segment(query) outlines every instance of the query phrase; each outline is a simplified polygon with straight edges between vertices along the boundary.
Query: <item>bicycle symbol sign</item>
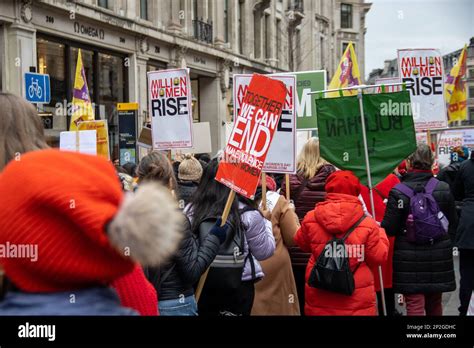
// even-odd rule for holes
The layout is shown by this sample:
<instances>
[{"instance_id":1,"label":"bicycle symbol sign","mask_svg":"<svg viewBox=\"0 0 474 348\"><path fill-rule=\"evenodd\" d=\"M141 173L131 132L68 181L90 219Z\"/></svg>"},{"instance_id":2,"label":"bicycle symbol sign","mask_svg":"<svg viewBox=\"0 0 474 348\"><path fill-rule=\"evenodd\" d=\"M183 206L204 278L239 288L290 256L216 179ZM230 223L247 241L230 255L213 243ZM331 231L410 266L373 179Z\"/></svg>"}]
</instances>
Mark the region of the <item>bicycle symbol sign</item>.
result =
<instances>
[{"instance_id":1,"label":"bicycle symbol sign","mask_svg":"<svg viewBox=\"0 0 474 348\"><path fill-rule=\"evenodd\" d=\"M50 103L51 96L50 89L50 78L48 74L25 73L25 96L28 101L39 104L43 103L47 104Z\"/></svg>"}]
</instances>

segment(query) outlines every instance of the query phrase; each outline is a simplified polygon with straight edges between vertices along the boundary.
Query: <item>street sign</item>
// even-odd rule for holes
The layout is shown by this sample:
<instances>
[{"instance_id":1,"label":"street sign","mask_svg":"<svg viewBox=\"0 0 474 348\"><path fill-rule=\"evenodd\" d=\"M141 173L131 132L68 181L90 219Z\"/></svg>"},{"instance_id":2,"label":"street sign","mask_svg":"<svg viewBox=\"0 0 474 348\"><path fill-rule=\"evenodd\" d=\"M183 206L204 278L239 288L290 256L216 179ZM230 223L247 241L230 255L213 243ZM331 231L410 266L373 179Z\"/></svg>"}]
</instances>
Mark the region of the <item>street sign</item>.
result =
<instances>
[{"instance_id":1,"label":"street sign","mask_svg":"<svg viewBox=\"0 0 474 348\"><path fill-rule=\"evenodd\" d=\"M43 104L49 104L51 99L50 82L50 78L48 74L25 73L25 96L28 101L32 103Z\"/></svg>"}]
</instances>

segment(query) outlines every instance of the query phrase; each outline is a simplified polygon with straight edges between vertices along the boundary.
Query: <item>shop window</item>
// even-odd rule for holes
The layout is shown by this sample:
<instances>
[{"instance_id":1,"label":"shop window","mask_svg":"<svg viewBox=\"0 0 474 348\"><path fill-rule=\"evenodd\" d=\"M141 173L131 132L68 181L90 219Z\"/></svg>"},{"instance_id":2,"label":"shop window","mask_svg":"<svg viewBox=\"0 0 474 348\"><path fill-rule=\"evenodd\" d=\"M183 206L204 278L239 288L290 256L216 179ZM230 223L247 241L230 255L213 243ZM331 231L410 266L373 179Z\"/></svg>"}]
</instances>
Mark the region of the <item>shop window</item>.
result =
<instances>
[{"instance_id":1,"label":"shop window","mask_svg":"<svg viewBox=\"0 0 474 348\"><path fill-rule=\"evenodd\" d=\"M111 153L114 158L119 156L119 137L118 130L117 103L125 101L124 90L124 62L122 57L99 53L98 63L99 81L98 79L99 91L98 101L99 107L99 112L103 113L108 122Z\"/></svg>"},{"instance_id":2,"label":"shop window","mask_svg":"<svg viewBox=\"0 0 474 348\"><path fill-rule=\"evenodd\" d=\"M65 56L65 45L63 44L50 41L44 39L38 38L37 43L37 71L41 74L49 74L50 78L51 96L51 102L49 106L53 107L58 103L63 104L65 99L67 101L66 75Z\"/></svg>"},{"instance_id":3,"label":"shop window","mask_svg":"<svg viewBox=\"0 0 474 348\"><path fill-rule=\"evenodd\" d=\"M128 83L126 71L124 64L124 56L116 55L88 46L81 48L83 64L91 100L97 117L108 120L111 157L116 156L118 152L118 132L116 104L120 102L126 102L128 98L126 87ZM75 79L77 60L79 48L76 43L66 40L56 39L37 35L37 64L39 73L46 73L50 75L52 100L50 105L41 107L43 112L55 112L57 117L53 120L54 130L48 136L58 138L59 132L67 130L70 120L70 107ZM57 110L63 110L61 118ZM57 107L59 102L62 108ZM64 103L65 99L68 103Z\"/></svg>"},{"instance_id":4,"label":"shop window","mask_svg":"<svg viewBox=\"0 0 474 348\"><path fill-rule=\"evenodd\" d=\"M197 79L192 79L191 81L192 101L192 107L193 121L196 122L200 122L200 116L199 95L199 80Z\"/></svg>"},{"instance_id":5,"label":"shop window","mask_svg":"<svg viewBox=\"0 0 474 348\"><path fill-rule=\"evenodd\" d=\"M91 101L95 101L95 94L93 74L93 60L94 52L90 50L81 49L81 54L89 91ZM74 88L75 77L76 69L78 54L78 48L75 47L71 47L70 76L71 86L71 90L75 89Z\"/></svg>"}]
</instances>

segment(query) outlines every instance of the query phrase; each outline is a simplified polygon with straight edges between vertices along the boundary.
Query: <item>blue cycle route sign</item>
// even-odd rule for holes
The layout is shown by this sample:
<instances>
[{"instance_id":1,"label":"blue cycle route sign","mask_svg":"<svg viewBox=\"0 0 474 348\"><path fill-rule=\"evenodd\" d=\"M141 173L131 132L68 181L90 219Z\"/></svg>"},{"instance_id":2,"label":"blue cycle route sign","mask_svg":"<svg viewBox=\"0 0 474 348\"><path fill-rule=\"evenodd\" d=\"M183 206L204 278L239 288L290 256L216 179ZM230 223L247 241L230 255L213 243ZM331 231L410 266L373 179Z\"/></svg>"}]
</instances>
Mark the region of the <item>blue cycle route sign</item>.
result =
<instances>
[{"instance_id":1,"label":"blue cycle route sign","mask_svg":"<svg viewBox=\"0 0 474 348\"><path fill-rule=\"evenodd\" d=\"M25 96L28 101L32 103L43 104L49 104L51 99L50 82L50 78L48 74L29 73L25 73Z\"/></svg>"}]
</instances>

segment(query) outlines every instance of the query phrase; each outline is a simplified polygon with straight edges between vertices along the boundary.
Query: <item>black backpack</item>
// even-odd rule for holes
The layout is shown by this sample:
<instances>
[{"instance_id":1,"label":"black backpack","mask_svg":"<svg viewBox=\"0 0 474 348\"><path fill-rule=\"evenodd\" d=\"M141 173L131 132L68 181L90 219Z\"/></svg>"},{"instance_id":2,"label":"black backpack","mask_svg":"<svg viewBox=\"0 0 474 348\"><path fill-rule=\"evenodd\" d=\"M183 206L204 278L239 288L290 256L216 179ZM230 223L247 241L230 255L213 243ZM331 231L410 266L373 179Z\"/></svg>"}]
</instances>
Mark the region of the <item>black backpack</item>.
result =
<instances>
[{"instance_id":1,"label":"black backpack","mask_svg":"<svg viewBox=\"0 0 474 348\"><path fill-rule=\"evenodd\" d=\"M363 215L346 233L342 239L335 237L328 242L319 256L310 274L308 281L308 285L312 287L351 296L355 289L354 274L359 266L352 272L349 265L349 259L347 256L345 241L348 237L367 216ZM335 250L339 250L343 248L344 252L342 256L338 254Z\"/></svg>"},{"instance_id":2,"label":"black backpack","mask_svg":"<svg viewBox=\"0 0 474 348\"><path fill-rule=\"evenodd\" d=\"M236 226L231 225L227 233L226 240L220 247L216 257L210 266L209 272L202 292L206 292L206 289L218 289L224 292L231 292L240 288L242 281L242 275L247 258L249 259L252 270L252 274L255 279L255 266L250 251L246 257L244 256L245 234L245 228L241 222ZM205 238L217 220L217 217L208 217L200 223L198 233L201 243ZM244 210L240 210L239 213L243 214Z\"/></svg>"}]
</instances>

